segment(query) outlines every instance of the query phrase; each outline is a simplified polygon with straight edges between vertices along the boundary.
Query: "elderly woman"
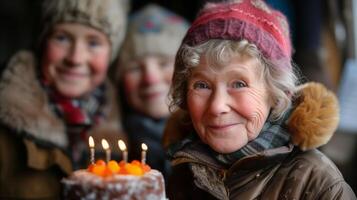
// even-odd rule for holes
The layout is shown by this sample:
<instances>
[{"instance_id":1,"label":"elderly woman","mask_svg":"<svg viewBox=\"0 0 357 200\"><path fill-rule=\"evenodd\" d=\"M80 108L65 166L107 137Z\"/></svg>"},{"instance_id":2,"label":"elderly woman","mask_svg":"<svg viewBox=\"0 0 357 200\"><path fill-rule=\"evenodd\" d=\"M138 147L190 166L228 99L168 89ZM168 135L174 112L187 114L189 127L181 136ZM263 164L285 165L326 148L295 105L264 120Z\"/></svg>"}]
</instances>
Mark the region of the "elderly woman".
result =
<instances>
[{"instance_id":1,"label":"elderly woman","mask_svg":"<svg viewBox=\"0 0 357 200\"><path fill-rule=\"evenodd\" d=\"M191 26L177 54L172 87L172 107L179 108L169 120L165 132L164 141L166 145L170 144L169 151L173 166L173 173L169 180L168 195L170 199L345 199L356 199L355 195L334 164L315 148L329 141L338 123L338 104L335 96L318 83L310 83L298 86L298 78L291 63L291 55L292 51L286 19L282 14L267 6L262 0L242 0L232 2L212 3L205 6Z\"/></svg>"}]
</instances>

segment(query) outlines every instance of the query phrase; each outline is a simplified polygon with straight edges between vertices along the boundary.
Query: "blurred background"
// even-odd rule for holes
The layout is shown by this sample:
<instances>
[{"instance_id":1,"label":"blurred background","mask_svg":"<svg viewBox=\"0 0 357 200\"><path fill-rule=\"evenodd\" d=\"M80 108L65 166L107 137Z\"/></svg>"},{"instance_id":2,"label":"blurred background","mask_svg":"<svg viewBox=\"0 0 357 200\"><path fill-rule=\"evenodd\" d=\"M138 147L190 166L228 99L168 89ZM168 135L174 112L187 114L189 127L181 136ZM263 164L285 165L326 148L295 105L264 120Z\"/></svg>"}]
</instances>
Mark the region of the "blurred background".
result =
<instances>
[{"instance_id":1,"label":"blurred background","mask_svg":"<svg viewBox=\"0 0 357 200\"><path fill-rule=\"evenodd\" d=\"M282 11L289 19L292 37L295 49L294 60L304 76L304 81L317 81L323 83L338 95L341 108L341 122L337 132L329 143L321 148L337 165L352 188L357 192L357 173L353 173L357 166L357 150L356 146L357 134L357 75L356 52L357 43L356 39L357 33L357 2L353 0L265 0L272 6ZM36 47L40 24L40 8L42 0L16 0L6 1L2 0L0 6L0 73L9 59L18 49L30 49ZM183 0L128 0L130 4L130 14L148 3L156 3L173 11L192 22L198 11L207 0L193 0L189 1Z\"/></svg>"}]
</instances>

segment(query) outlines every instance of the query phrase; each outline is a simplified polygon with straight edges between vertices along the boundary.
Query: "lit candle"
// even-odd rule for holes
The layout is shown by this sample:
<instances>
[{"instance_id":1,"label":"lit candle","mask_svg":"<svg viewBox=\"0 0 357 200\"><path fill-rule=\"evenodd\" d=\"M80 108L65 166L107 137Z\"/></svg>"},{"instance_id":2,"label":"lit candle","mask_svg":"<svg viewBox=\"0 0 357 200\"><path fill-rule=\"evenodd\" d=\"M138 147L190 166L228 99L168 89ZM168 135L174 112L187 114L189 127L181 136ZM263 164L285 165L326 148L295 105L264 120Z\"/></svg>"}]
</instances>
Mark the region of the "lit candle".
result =
<instances>
[{"instance_id":1,"label":"lit candle","mask_svg":"<svg viewBox=\"0 0 357 200\"><path fill-rule=\"evenodd\" d=\"M108 142L104 139L102 139L102 142L101 140L103 148L106 152L106 159L107 163L110 161L111 157L111 153Z\"/></svg>"},{"instance_id":2,"label":"lit candle","mask_svg":"<svg viewBox=\"0 0 357 200\"><path fill-rule=\"evenodd\" d=\"M126 163L128 159L128 154L125 143L121 140L119 140L118 143L118 145L120 149L122 152L123 157L123 161Z\"/></svg>"},{"instance_id":3,"label":"lit candle","mask_svg":"<svg viewBox=\"0 0 357 200\"><path fill-rule=\"evenodd\" d=\"M141 155L141 162L142 164L146 164L146 152L148 148L146 144L144 143L142 143L141 146L142 150Z\"/></svg>"},{"instance_id":4,"label":"lit candle","mask_svg":"<svg viewBox=\"0 0 357 200\"><path fill-rule=\"evenodd\" d=\"M91 164L94 164L95 162L95 148L94 148L95 146L94 141L92 136L90 136L89 139L90 156L90 160Z\"/></svg>"}]
</instances>

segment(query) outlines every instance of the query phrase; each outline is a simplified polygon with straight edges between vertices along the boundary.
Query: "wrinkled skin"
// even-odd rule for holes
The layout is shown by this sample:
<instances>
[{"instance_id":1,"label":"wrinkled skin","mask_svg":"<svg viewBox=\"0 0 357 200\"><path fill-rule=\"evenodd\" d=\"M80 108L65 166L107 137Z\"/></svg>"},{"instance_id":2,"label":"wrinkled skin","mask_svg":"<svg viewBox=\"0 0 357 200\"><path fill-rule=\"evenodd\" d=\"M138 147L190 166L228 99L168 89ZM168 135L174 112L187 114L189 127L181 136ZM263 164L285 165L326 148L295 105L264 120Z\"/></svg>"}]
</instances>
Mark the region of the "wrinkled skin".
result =
<instances>
[{"instance_id":1,"label":"wrinkled skin","mask_svg":"<svg viewBox=\"0 0 357 200\"><path fill-rule=\"evenodd\" d=\"M226 66L209 66L203 58L199 65L193 69L191 77L189 79L187 99L188 110L197 133L203 142L207 144L215 151L221 153L230 153L238 150L249 142L257 137L263 126L268 116L272 104L268 92L261 74L263 68L256 59L245 55L233 57Z\"/></svg>"}]
</instances>

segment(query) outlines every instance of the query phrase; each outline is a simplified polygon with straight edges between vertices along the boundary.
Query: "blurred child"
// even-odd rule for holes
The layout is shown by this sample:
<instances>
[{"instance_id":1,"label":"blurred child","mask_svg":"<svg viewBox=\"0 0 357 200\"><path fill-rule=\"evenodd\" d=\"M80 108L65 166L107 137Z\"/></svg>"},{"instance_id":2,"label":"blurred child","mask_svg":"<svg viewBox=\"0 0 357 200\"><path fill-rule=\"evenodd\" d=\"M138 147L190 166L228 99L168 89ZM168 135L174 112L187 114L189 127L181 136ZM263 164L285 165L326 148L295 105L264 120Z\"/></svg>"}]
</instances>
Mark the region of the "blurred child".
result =
<instances>
[{"instance_id":1,"label":"blurred child","mask_svg":"<svg viewBox=\"0 0 357 200\"><path fill-rule=\"evenodd\" d=\"M99 139L104 138L115 143L124 136L120 126L114 93L106 77L108 66L117 54L117 50L122 41L125 31L126 11L118 0L50 0L43 3L43 25L38 52L20 51L11 59L3 73L0 80L0 199L60 199L60 180L74 169L87 167L88 163L88 138L91 134L96 140L96 147L101 148Z\"/></svg>"},{"instance_id":2,"label":"blurred child","mask_svg":"<svg viewBox=\"0 0 357 200\"><path fill-rule=\"evenodd\" d=\"M133 159L140 159L140 150L141 143L145 143L149 146L147 162L154 168L160 170L165 174L168 170L166 167L165 154L161 144L162 131L166 120L169 114L167 102L167 97L172 77L175 54L188 27L188 23L181 17L167 10L156 5L150 4L143 8L132 16L129 20L129 25L127 37L124 41L123 46L119 55L118 70L118 84L122 90L123 96L123 117L124 127L128 135L130 142L130 157Z\"/></svg>"}]
</instances>

